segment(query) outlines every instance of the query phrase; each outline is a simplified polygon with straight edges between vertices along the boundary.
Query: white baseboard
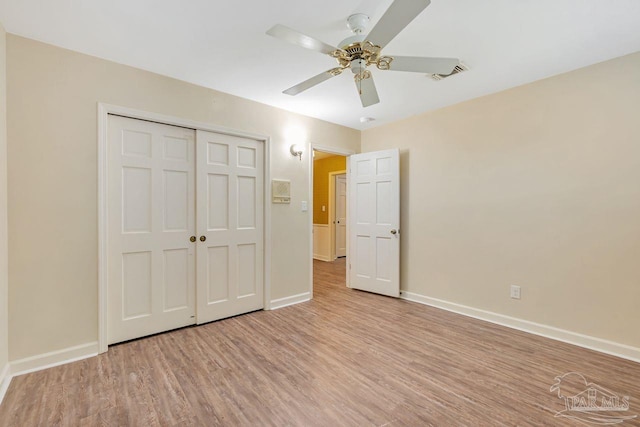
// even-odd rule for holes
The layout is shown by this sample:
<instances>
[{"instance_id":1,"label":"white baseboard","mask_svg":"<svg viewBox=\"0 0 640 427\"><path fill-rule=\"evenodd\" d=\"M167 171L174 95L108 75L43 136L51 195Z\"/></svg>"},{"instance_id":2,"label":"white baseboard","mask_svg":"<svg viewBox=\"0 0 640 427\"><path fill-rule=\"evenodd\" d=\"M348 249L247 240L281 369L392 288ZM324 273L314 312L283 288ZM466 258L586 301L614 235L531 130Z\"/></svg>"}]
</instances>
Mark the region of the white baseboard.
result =
<instances>
[{"instance_id":1,"label":"white baseboard","mask_svg":"<svg viewBox=\"0 0 640 427\"><path fill-rule=\"evenodd\" d=\"M318 254L313 254L313 257L314 259L326 262L331 262L331 261L330 257L324 255Z\"/></svg>"},{"instance_id":2,"label":"white baseboard","mask_svg":"<svg viewBox=\"0 0 640 427\"><path fill-rule=\"evenodd\" d=\"M98 341L89 343L63 349L21 359L10 362L10 366L11 376L16 376L68 363L98 355Z\"/></svg>"},{"instance_id":3,"label":"white baseboard","mask_svg":"<svg viewBox=\"0 0 640 427\"><path fill-rule=\"evenodd\" d=\"M271 310L273 310L300 303L305 302L311 300L311 292L306 292L304 293L298 294L287 297L274 300L271 301Z\"/></svg>"},{"instance_id":4,"label":"white baseboard","mask_svg":"<svg viewBox=\"0 0 640 427\"><path fill-rule=\"evenodd\" d=\"M10 365L11 364L7 363L0 372L0 402L1 404L11 381L10 369Z\"/></svg>"},{"instance_id":5,"label":"white baseboard","mask_svg":"<svg viewBox=\"0 0 640 427\"><path fill-rule=\"evenodd\" d=\"M89 343L63 349L46 353L12 361L6 365L0 374L0 403L1 403L13 377L80 360L98 355L98 342Z\"/></svg>"},{"instance_id":6,"label":"white baseboard","mask_svg":"<svg viewBox=\"0 0 640 427\"><path fill-rule=\"evenodd\" d=\"M546 325L512 317L463 305L425 296L401 290L400 298L410 301L419 303L485 321L541 336L586 348L626 359L640 363L640 348L630 346L590 336L577 333Z\"/></svg>"}]
</instances>

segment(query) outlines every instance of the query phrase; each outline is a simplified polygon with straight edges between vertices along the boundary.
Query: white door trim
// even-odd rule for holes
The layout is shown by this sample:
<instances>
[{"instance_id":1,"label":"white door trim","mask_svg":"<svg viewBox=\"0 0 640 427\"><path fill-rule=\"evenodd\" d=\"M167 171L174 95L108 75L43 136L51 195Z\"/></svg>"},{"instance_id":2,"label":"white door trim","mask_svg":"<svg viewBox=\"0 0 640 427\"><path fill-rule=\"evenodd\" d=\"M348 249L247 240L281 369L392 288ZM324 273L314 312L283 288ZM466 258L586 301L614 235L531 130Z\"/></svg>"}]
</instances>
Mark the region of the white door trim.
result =
<instances>
[{"instance_id":1,"label":"white door trim","mask_svg":"<svg viewBox=\"0 0 640 427\"><path fill-rule=\"evenodd\" d=\"M310 214L308 219L310 232L313 233L313 214L314 210L313 203L313 160L312 155L314 150L343 156L347 157L357 153L353 150L325 146L318 144L310 143L310 149L309 154L311 161L308 173L309 189L309 210ZM309 274L309 295L313 298L313 234L311 236L308 256L311 262L311 266ZM347 222L347 250L349 246L349 226ZM346 281L347 286L349 286L349 276L347 268ZM347 216L349 216L349 205L347 202ZM347 166L347 181L349 178L349 172Z\"/></svg>"},{"instance_id":2,"label":"white door trim","mask_svg":"<svg viewBox=\"0 0 640 427\"><path fill-rule=\"evenodd\" d=\"M328 194L329 204L329 215L330 241L330 255L331 261L335 261L337 252L336 245L336 197L336 177L339 175L347 175L347 169L339 171L329 172L329 190Z\"/></svg>"},{"instance_id":3,"label":"white door trim","mask_svg":"<svg viewBox=\"0 0 640 427\"><path fill-rule=\"evenodd\" d=\"M108 264L107 249L108 226L107 201L108 196L107 175L108 168L107 141L108 115L112 114L198 130L202 130L253 139L264 143L264 242L264 310L271 310L271 248L266 243L271 241L271 191L270 186L271 174L270 140L268 136L231 129L216 125L205 123L139 110L99 102L97 106L98 136L98 151L97 155L98 169L98 348L99 353L104 353L108 350L107 335L107 268Z\"/></svg>"}]
</instances>

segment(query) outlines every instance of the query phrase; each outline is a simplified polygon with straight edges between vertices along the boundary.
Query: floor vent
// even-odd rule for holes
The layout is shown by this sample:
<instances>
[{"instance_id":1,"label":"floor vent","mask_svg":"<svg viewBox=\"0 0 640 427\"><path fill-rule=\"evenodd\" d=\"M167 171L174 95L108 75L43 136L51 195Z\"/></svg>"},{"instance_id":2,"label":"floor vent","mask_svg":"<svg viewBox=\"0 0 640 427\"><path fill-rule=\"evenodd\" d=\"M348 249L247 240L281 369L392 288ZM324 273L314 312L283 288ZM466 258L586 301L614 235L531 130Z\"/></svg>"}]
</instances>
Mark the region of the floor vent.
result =
<instances>
[{"instance_id":1,"label":"floor vent","mask_svg":"<svg viewBox=\"0 0 640 427\"><path fill-rule=\"evenodd\" d=\"M460 73L464 71L468 71L469 69L467 66L462 63L459 63L450 74L429 74L428 76L432 78L433 80L438 81L442 80L453 75Z\"/></svg>"}]
</instances>

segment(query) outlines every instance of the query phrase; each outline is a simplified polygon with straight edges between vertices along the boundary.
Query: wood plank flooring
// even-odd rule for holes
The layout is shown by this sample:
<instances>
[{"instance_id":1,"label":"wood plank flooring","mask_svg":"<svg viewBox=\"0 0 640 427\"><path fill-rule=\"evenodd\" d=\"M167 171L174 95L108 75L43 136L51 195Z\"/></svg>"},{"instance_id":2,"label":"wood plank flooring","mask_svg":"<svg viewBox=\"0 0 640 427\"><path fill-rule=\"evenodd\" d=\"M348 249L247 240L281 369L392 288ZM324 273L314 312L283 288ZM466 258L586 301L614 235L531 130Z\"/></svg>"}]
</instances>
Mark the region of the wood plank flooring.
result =
<instances>
[{"instance_id":1,"label":"wood plank flooring","mask_svg":"<svg viewBox=\"0 0 640 427\"><path fill-rule=\"evenodd\" d=\"M0 409L0 426L357 426L498 426L585 425L575 421L553 416L565 406L555 392L549 392L555 377L570 372L581 372L589 381L630 398L630 408L623 415L640 415L640 364L417 304L344 288L345 262L341 260L334 263L314 262L315 285L313 301L269 312L261 311L200 326L183 329L111 347L107 353L100 356L14 378ZM640 425L638 417L621 425Z\"/></svg>"}]
</instances>

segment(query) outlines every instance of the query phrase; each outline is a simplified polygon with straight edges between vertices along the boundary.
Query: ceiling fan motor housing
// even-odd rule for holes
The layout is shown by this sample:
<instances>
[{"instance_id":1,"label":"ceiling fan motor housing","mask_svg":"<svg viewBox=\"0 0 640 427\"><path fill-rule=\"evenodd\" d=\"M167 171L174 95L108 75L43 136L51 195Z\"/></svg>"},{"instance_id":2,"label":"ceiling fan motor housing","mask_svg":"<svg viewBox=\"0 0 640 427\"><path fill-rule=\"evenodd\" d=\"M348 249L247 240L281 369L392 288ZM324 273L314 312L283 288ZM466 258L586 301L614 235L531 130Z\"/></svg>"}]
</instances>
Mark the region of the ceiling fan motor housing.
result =
<instances>
[{"instance_id":1,"label":"ceiling fan motor housing","mask_svg":"<svg viewBox=\"0 0 640 427\"><path fill-rule=\"evenodd\" d=\"M360 46L365 39L365 35L355 35L348 37L342 41L341 41L339 45L341 49L353 54L353 48L360 49Z\"/></svg>"}]
</instances>

